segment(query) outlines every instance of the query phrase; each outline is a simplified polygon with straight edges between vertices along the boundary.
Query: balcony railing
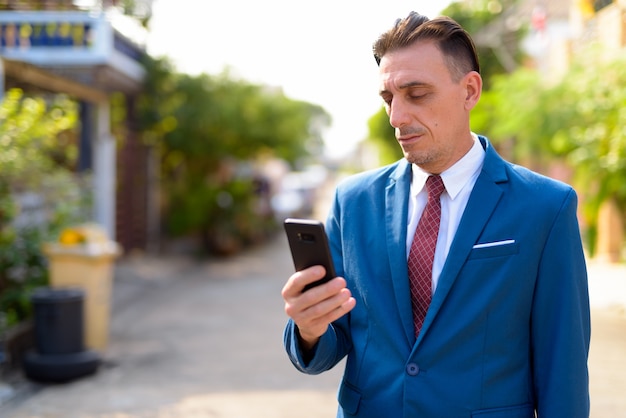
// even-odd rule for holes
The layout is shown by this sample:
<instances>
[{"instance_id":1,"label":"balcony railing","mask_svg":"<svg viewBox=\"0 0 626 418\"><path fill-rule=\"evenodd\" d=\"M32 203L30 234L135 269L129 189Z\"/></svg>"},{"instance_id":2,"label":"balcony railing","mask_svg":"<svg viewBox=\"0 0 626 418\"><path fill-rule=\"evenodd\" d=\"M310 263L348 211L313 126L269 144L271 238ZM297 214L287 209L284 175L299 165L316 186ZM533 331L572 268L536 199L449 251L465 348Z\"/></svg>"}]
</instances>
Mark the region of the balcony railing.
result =
<instances>
[{"instance_id":1,"label":"balcony railing","mask_svg":"<svg viewBox=\"0 0 626 418\"><path fill-rule=\"evenodd\" d=\"M123 34L115 26L112 16L102 13L94 13L78 11L38 11L12 12L0 12L0 55L8 59L25 62L67 74L75 70L76 79L83 80L87 78L79 73L105 66L109 74L113 72L118 74L110 79L106 89L115 89L115 78L124 77L127 82L141 83L145 72L140 62L145 49L141 44ZM98 77L92 77L95 83Z\"/></svg>"}]
</instances>

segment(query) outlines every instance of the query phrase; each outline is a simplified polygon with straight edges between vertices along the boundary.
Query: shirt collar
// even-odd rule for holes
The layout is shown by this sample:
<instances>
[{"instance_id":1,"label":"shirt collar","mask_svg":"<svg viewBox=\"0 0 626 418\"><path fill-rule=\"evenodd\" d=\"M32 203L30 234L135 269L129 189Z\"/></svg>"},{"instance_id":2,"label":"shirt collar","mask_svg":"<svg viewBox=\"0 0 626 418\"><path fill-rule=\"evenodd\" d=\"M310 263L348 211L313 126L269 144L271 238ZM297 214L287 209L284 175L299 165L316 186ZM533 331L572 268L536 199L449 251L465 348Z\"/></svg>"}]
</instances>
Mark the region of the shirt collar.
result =
<instances>
[{"instance_id":1,"label":"shirt collar","mask_svg":"<svg viewBox=\"0 0 626 418\"><path fill-rule=\"evenodd\" d=\"M472 133L474 143L470 150L457 162L452 166L440 174L447 193L453 201L474 175L477 172L482 168L485 152L476 134ZM416 195L420 193L424 187L427 179L431 174L423 170L415 164L412 164L412 171L411 194Z\"/></svg>"}]
</instances>

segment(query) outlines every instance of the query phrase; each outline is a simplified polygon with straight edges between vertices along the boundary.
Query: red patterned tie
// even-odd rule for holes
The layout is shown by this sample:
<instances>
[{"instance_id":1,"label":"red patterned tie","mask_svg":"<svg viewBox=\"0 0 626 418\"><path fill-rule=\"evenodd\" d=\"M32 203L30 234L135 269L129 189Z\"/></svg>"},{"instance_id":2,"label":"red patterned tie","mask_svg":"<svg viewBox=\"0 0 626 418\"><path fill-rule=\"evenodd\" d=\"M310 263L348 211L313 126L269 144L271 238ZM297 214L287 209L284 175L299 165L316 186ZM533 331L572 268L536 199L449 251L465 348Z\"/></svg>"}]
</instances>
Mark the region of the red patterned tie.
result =
<instances>
[{"instance_id":1,"label":"red patterned tie","mask_svg":"<svg viewBox=\"0 0 626 418\"><path fill-rule=\"evenodd\" d=\"M426 182L426 186L428 194L428 200L415 232L408 259L408 267L414 319L415 335L419 334L432 297L432 267L439 229L441 216L440 196L445 188L440 176L429 176Z\"/></svg>"}]
</instances>

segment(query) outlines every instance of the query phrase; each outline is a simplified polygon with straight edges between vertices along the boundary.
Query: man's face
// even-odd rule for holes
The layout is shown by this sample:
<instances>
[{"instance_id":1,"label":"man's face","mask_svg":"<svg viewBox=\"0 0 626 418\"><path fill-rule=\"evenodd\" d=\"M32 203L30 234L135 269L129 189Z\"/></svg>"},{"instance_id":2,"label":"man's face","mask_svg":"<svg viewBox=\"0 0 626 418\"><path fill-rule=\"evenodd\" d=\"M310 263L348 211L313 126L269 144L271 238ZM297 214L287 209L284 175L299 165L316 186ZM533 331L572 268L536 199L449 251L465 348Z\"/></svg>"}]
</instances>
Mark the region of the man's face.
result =
<instances>
[{"instance_id":1,"label":"man's face","mask_svg":"<svg viewBox=\"0 0 626 418\"><path fill-rule=\"evenodd\" d=\"M478 100L481 86L480 76L474 72L470 72L457 82L453 80L443 55L433 41L419 41L410 46L385 54L380 63L380 94L384 101L391 125L395 128L395 134L407 160L418 165L427 172L438 174L450 167L469 151L473 143L469 127L469 112Z\"/></svg>"}]
</instances>

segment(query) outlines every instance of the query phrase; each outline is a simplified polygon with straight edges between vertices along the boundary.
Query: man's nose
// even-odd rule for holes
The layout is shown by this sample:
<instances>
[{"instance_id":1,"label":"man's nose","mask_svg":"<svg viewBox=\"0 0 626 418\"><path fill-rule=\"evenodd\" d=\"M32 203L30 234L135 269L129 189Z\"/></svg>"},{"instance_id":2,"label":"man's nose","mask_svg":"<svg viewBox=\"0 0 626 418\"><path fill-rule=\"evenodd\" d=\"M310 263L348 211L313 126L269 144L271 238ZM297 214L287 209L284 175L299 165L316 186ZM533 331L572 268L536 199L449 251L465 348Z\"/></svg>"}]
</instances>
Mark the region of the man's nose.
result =
<instances>
[{"instance_id":1,"label":"man's nose","mask_svg":"<svg viewBox=\"0 0 626 418\"><path fill-rule=\"evenodd\" d=\"M400 101L393 101L389 106L388 111L389 121L392 127L396 128L400 128L404 126L409 124L411 119L406 105Z\"/></svg>"}]
</instances>

